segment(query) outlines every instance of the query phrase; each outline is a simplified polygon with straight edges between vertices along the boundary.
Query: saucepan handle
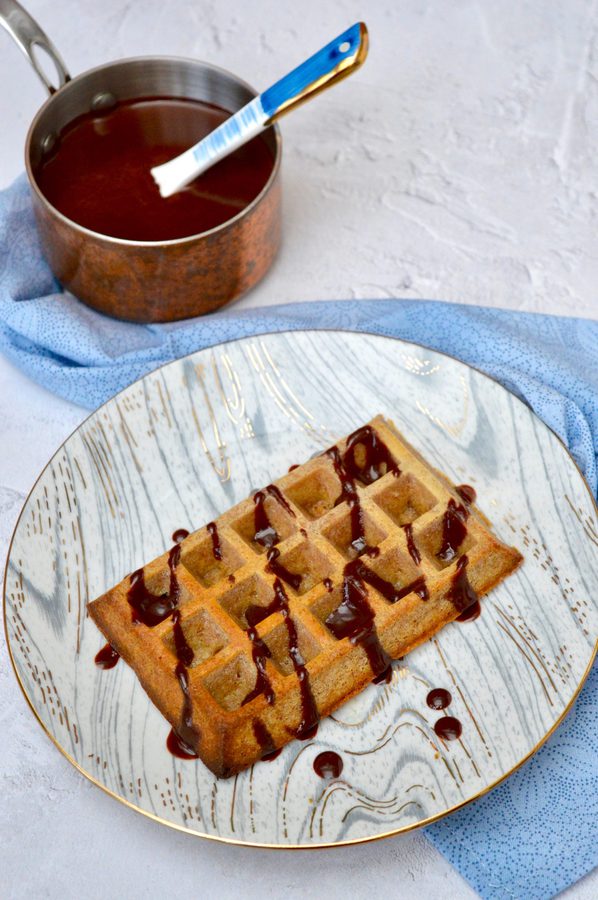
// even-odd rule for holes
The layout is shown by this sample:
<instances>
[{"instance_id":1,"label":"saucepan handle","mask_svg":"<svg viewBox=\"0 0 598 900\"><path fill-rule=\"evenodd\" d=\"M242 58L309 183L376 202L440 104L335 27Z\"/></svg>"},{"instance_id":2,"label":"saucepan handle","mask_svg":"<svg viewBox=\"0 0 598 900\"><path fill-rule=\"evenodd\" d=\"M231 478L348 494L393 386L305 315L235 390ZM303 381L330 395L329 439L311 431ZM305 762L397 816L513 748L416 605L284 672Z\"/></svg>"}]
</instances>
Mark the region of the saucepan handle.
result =
<instances>
[{"instance_id":1,"label":"saucepan handle","mask_svg":"<svg viewBox=\"0 0 598 900\"><path fill-rule=\"evenodd\" d=\"M0 26L5 28L28 59L48 92L52 94L70 80L70 76L60 55L45 33L25 9L15 0L0 0ZM35 54L35 48L39 48L47 54L55 66L58 80L58 84L54 85L43 70Z\"/></svg>"}]
</instances>

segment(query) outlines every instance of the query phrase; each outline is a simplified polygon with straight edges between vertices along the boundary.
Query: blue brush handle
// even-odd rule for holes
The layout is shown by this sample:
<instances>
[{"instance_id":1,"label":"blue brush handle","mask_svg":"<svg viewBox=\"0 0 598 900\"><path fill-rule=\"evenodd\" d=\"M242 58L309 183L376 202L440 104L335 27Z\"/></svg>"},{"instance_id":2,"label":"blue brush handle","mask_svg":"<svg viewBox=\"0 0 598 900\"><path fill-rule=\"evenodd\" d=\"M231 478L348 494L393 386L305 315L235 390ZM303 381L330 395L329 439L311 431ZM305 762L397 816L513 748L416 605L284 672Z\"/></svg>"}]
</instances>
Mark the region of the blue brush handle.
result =
<instances>
[{"instance_id":1,"label":"blue brush handle","mask_svg":"<svg viewBox=\"0 0 598 900\"><path fill-rule=\"evenodd\" d=\"M350 74L363 63L367 54L368 44L368 32L364 23L356 23L261 94L260 98L264 112L271 121L300 102L304 101L314 93L329 86L331 82Z\"/></svg>"}]
</instances>

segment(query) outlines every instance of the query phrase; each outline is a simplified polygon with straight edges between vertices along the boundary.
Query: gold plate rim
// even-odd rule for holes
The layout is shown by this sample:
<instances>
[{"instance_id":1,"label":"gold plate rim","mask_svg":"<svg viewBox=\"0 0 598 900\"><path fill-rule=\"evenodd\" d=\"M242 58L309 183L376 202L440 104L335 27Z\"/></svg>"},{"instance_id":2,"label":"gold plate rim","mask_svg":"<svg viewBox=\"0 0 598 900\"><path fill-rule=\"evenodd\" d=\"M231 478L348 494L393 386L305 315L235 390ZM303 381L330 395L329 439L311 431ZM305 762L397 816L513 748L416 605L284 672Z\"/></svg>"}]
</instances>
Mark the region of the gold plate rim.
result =
<instances>
[{"instance_id":1,"label":"gold plate rim","mask_svg":"<svg viewBox=\"0 0 598 900\"><path fill-rule=\"evenodd\" d=\"M291 334L307 332L317 332L364 335L415 346L446 357L472 370L498 385L532 413L541 425L557 439L577 471L589 495L597 517L598 504L583 473L567 446L558 434L538 416L532 408L496 378L452 355L418 342L361 329L325 328L299 328L267 331L216 343L158 366L136 379L88 414L62 442L40 472L24 500L9 542L3 579L3 629L10 662L15 678L30 711L52 743L77 771L106 794L148 819L187 835L234 846L273 850L301 850L305 851L331 849L368 843L408 833L432 824L469 805L492 791L517 771L544 745L569 714L594 664L598 651L597 638L587 666L570 700L558 718L542 738L516 765L478 793L443 811L421 820L389 831L346 840L308 844L295 844L256 842L202 832L170 821L141 808L98 781L77 762L50 732L40 717L19 675L9 639L7 620L7 573L13 544L23 513L32 494L54 458L87 421L122 393L141 381L150 374L188 358L204 350L274 334Z\"/></svg>"}]
</instances>

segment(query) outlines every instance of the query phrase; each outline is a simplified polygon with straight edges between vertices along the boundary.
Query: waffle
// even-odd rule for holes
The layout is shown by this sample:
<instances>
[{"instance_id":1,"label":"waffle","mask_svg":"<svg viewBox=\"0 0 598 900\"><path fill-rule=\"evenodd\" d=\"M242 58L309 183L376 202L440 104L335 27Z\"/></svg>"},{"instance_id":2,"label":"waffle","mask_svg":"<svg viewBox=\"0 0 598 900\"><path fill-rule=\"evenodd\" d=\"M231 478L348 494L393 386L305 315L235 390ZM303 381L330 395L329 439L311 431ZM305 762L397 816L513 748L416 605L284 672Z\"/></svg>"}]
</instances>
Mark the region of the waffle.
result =
<instances>
[{"instance_id":1,"label":"waffle","mask_svg":"<svg viewBox=\"0 0 598 900\"><path fill-rule=\"evenodd\" d=\"M521 563L521 553L494 538L488 521L474 504L475 492L465 486L456 488L403 439L392 423L379 416L334 447L305 463L195 532L138 571L89 605L89 613L112 645L136 673L145 690L172 726L189 755L196 754L218 776L226 777L275 752L292 739L313 737L319 720L373 681L389 678L391 660L400 658L466 611Z\"/></svg>"}]
</instances>

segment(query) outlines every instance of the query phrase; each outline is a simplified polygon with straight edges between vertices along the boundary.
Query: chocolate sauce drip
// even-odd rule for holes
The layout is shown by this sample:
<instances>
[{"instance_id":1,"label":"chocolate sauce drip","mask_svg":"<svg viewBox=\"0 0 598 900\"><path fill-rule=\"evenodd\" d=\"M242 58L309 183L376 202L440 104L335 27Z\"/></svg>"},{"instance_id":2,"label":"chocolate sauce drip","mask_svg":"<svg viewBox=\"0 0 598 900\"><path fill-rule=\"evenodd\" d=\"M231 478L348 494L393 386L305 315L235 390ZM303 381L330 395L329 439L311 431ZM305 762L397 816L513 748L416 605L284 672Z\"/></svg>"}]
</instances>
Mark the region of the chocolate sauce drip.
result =
<instances>
[{"instance_id":1,"label":"chocolate sauce drip","mask_svg":"<svg viewBox=\"0 0 598 900\"><path fill-rule=\"evenodd\" d=\"M469 511L465 506L456 503L454 499L450 498L444 515L442 527L443 528L442 545L436 556L446 562L450 562L456 555L467 534L467 528L466 523L469 515Z\"/></svg>"},{"instance_id":2,"label":"chocolate sauce drip","mask_svg":"<svg viewBox=\"0 0 598 900\"><path fill-rule=\"evenodd\" d=\"M347 564L345 571L370 585L390 603L396 603L412 592L417 593L422 600L427 600L429 595L425 579L423 575L418 578L409 584L401 588L396 587L392 582L387 581L367 567L361 560L357 559Z\"/></svg>"},{"instance_id":3,"label":"chocolate sauce drip","mask_svg":"<svg viewBox=\"0 0 598 900\"><path fill-rule=\"evenodd\" d=\"M198 735L193 723L193 717L192 702L189 687L188 671L183 661L178 661L175 670L175 674L180 685L183 696L183 708L181 716L181 723L177 730L177 732L185 744L192 745L193 741L197 739Z\"/></svg>"},{"instance_id":4,"label":"chocolate sauce drip","mask_svg":"<svg viewBox=\"0 0 598 900\"><path fill-rule=\"evenodd\" d=\"M330 593L333 589L333 584L332 580L328 577L325 577L322 583L328 593Z\"/></svg>"},{"instance_id":5,"label":"chocolate sauce drip","mask_svg":"<svg viewBox=\"0 0 598 900\"><path fill-rule=\"evenodd\" d=\"M270 494L285 510L291 517L296 518L295 513L278 487L274 484L269 484L263 489L265 493Z\"/></svg>"},{"instance_id":6,"label":"chocolate sauce drip","mask_svg":"<svg viewBox=\"0 0 598 900\"><path fill-rule=\"evenodd\" d=\"M132 609L132 618L134 623L154 627L171 615L173 619L173 630L174 646L177 659L175 673L183 694L183 707L179 732L171 731L167 740L167 747L173 754L182 758L197 758L197 755L190 745L199 737L192 721L192 704L189 691L187 667L193 660L194 654L185 637L180 621L180 612L178 605L180 590L176 570L180 560L181 548L180 543L175 543L168 554L169 580L169 591L160 595L155 595L150 592L145 584L143 568L135 571L130 577L130 586L126 597ZM173 537L183 531L181 528Z\"/></svg>"},{"instance_id":7,"label":"chocolate sauce drip","mask_svg":"<svg viewBox=\"0 0 598 900\"><path fill-rule=\"evenodd\" d=\"M292 587L293 589L298 590L301 584L303 575L291 572L278 561L280 554L280 549L273 547L267 551L268 562L266 569Z\"/></svg>"},{"instance_id":8,"label":"chocolate sauce drip","mask_svg":"<svg viewBox=\"0 0 598 900\"><path fill-rule=\"evenodd\" d=\"M253 660L256 670L256 680L254 688L247 695L241 705L245 705L263 693L267 702L271 706L275 701L275 694L266 671L266 659L271 657L271 651L265 643L258 635L254 627L250 626L246 631L248 637L252 644L252 654Z\"/></svg>"},{"instance_id":9,"label":"chocolate sauce drip","mask_svg":"<svg viewBox=\"0 0 598 900\"><path fill-rule=\"evenodd\" d=\"M63 214L80 225L103 234L135 241L161 241L186 237L214 228L229 220L258 196L272 174L273 153L262 135L213 166L183 190L166 199L161 197L150 174L151 168L175 157L207 135L230 116L230 112L206 103L173 97L146 97L116 102L110 109L86 112L61 129L52 152L43 155L36 167L35 177L45 197Z\"/></svg>"},{"instance_id":10,"label":"chocolate sauce drip","mask_svg":"<svg viewBox=\"0 0 598 900\"><path fill-rule=\"evenodd\" d=\"M288 471L289 473L293 471L298 468L299 468L299 465L297 464L293 464L289 467Z\"/></svg>"},{"instance_id":11,"label":"chocolate sauce drip","mask_svg":"<svg viewBox=\"0 0 598 900\"><path fill-rule=\"evenodd\" d=\"M214 558L220 562L222 559L222 549L216 522L211 522L206 525L207 530L210 535L212 543L212 550Z\"/></svg>"},{"instance_id":12,"label":"chocolate sauce drip","mask_svg":"<svg viewBox=\"0 0 598 900\"><path fill-rule=\"evenodd\" d=\"M474 604L479 603L479 599L475 591L468 580L467 572L468 558L466 554L458 559L448 596L456 608L461 613L473 606Z\"/></svg>"},{"instance_id":13,"label":"chocolate sauce drip","mask_svg":"<svg viewBox=\"0 0 598 900\"><path fill-rule=\"evenodd\" d=\"M294 734L299 740L308 740L315 736L319 721L319 715L316 703L311 688L308 671L299 647L298 635L295 623L290 614L288 599L283 585L278 576L274 582L274 591L276 607L282 614L288 636L289 655L298 679L301 701L301 720Z\"/></svg>"},{"instance_id":14,"label":"chocolate sauce drip","mask_svg":"<svg viewBox=\"0 0 598 900\"><path fill-rule=\"evenodd\" d=\"M270 761L276 758L281 753L281 748L276 749L272 736L263 722L255 717L252 722L252 726L255 738L261 750L261 761Z\"/></svg>"},{"instance_id":15,"label":"chocolate sauce drip","mask_svg":"<svg viewBox=\"0 0 598 900\"><path fill-rule=\"evenodd\" d=\"M94 661L97 666L105 670L111 669L116 666L120 658L120 654L108 643L96 654Z\"/></svg>"},{"instance_id":16,"label":"chocolate sauce drip","mask_svg":"<svg viewBox=\"0 0 598 900\"><path fill-rule=\"evenodd\" d=\"M415 543L413 535L413 527L411 523L408 523L402 526L406 536L407 548L410 555L414 563L418 566L421 562L421 554Z\"/></svg>"},{"instance_id":17,"label":"chocolate sauce drip","mask_svg":"<svg viewBox=\"0 0 598 900\"><path fill-rule=\"evenodd\" d=\"M462 726L459 720L451 716L443 716L434 725L434 731L440 738L446 741L456 740L462 735Z\"/></svg>"},{"instance_id":18,"label":"chocolate sauce drip","mask_svg":"<svg viewBox=\"0 0 598 900\"><path fill-rule=\"evenodd\" d=\"M172 755L178 758L186 760L198 759L199 757L196 751L191 747L176 733L172 728L168 735L166 742L167 748Z\"/></svg>"},{"instance_id":19,"label":"chocolate sauce drip","mask_svg":"<svg viewBox=\"0 0 598 900\"><path fill-rule=\"evenodd\" d=\"M386 677L392 661L381 645L375 626L375 614L368 601L362 570L366 568L358 559L345 565L342 590L343 599L339 606L327 617L325 624L337 639L349 638L352 643L360 644L366 654L374 677Z\"/></svg>"},{"instance_id":20,"label":"chocolate sauce drip","mask_svg":"<svg viewBox=\"0 0 598 900\"><path fill-rule=\"evenodd\" d=\"M236 581L235 575L231 573L231 574L228 575L228 582L232 585L234 585Z\"/></svg>"},{"instance_id":21,"label":"chocolate sauce drip","mask_svg":"<svg viewBox=\"0 0 598 900\"><path fill-rule=\"evenodd\" d=\"M379 479L388 472L400 473L399 467L387 447L371 426L365 425L354 432L348 437L346 447L343 457L343 467L351 478L360 480L363 484L368 485ZM364 457L362 465L357 462L357 450L359 446Z\"/></svg>"},{"instance_id":22,"label":"chocolate sauce drip","mask_svg":"<svg viewBox=\"0 0 598 900\"><path fill-rule=\"evenodd\" d=\"M172 541L176 543L180 543L189 536L189 531L183 528L174 531L172 535Z\"/></svg>"},{"instance_id":23,"label":"chocolate sauce drip","mask_svg":"<svg viewBox=\"0 0 598 900\"><path fill-rule=\"evenodd\" d=\"M254 525L255 529L254 540L261 545L268 549L278 543L280 538L275 528L269 519L265 505L265 500L267 495L272 496L287 513L291 517L295 518L295 514L291 507L277 486L273 484L269 484L264 488L256 492L253 497L255 506L254 513Z\"/></svg>"},{"instance_id":24,"label":"chocolate sauce drip","mask_svg":"<svg viewBox=\"0 0 598 900\"><path fill-rule=\"evenodd\" d=\"M351 545L359 556L370 549L367 544L363 513L358 493L353 478L349 475L344 466L337 446L333 446L325 453L331 460L336 473L341 485L341 493L335 502L335 506L342 502L346 502L350 511L351 533Z\"/></svg>"},{"instance_id":25,"label":"chocolate sauce drip","mask_svg":"<svg viewBox=\"0 0 598 900\"><path fill-rule=\"evenodd\" d=\"M145 584L143 567L132 573L130 577L130 585L127 595L127 599L132 609L132 621L136 624L140 623L148 627L153 627L159 624L171 614L176 606L179 597L171 598L170 594L165 592L159 595L152 594Z\"/></svg>"},{"instance_id":26,"label":"chocolate sauce drip","mask_svg":"<svg viewBox=\"0 0 598 900\"><path fill-rule=\"evenodd\" d=\"M340 777L343 770L343 761L339 754L333 751L324 751L317 755L313 763L314 770L319 777L329 779Z\"/></svg>"},{"instance_id":27,"label":"chocolate sauce drip","mask_svg":"<svg viewBox=\"0 0 598 900\"><path fill-rule=\"evenodd\" d=\"M173 630L173 635L176 655L179 663L186 667L190 666L194 658L194 652L190 645L188 644L180 622L181 613L179 608L176 608L172 614Z\"/></svg>"},{"instance_id":28,"label":"chocolate sauce drip","mask_svg":"<svg viewBox=\"0 0 598 900\"><path fill-rule=\"evenodd\" d=\"M478 618L481 613L481 603L477 600L467 608L457 617L456 621L463 622L473 621Z\"/></svg>"},{"instance_id":29,"label":"chocolate sauce drip","mask_svg":"<svg viewBox=\"0 0 598 900\"><path fill-rule=\"evenodd\" d=\"M465 484L459 485L454 488L463 501L468 505L475 503L477 496L476 490L472 486Z\"/></svg>"},{"instance_id":30,"label":"chocolate sauce drip","mask_svg":"<svg viewBox=\"0 0 598 900\"><path fill-rule=\"evenodd\" d=\"M452 697L449 691L443 688L435 688L429 692L426 698L427 705L432 709L438 710L442 710L448 707L452 701Z\"/></svg>"},{"instance_id":31,"label":"chocolate sauce drip","mask_svg":"<svg viewBox=\"0 0 598 900\"><path fill-rule=\"evenodd\" d=\"M279 540L278 533L270 521L265 506L265 501L266 495L265 491L257 491L253 497L254 503L254 523L255 531L253 540L257 543L266 548L272 548Z\"/></svg>"}]
</instances>

